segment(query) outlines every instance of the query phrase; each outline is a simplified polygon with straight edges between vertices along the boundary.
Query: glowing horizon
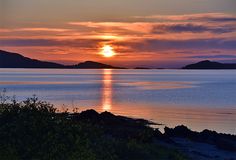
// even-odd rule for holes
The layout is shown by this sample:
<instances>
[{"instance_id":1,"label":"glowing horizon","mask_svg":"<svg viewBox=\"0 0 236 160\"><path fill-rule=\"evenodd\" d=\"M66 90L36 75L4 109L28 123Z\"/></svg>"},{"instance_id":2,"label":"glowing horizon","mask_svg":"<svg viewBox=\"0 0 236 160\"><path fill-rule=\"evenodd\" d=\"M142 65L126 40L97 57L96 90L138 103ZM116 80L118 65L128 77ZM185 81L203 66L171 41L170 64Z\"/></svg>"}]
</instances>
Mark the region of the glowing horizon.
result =
<instances>
[{"instance_id":1,"label":"glowing horizon","mask_svg":"<svg viewBox=\"0 0 236 160\"><path fill-rule=\"evenodd\" d=\"M0 2L0 16L1 20L0 31L0 49L19 53L29 57L37 59L57 62L65 64L74 64L83 61L90 60L97 61L124 67L134 67L138 66L149 67L179 67L189 63L207 59L224 62L236 62L236 2L231 0L227 0L223 2L219 0L207 0L197 3L192 0L188 1L184 0L178 3L175 7L167 5L174 2L169 0L165 2L151 0L148 4L145 0L139 0L135 3L122 0L118 2L105 0L99 3L95 0L87 2L75 1L70 0L66 2L59 0L58 3L49 2L45 0L39 2L35 0L30 1L26 0L19 1L13 0L10 4L6 1ZM111 47L106 47L105 52L102 48L107 45Z\"/></svg>"}]
</instances>

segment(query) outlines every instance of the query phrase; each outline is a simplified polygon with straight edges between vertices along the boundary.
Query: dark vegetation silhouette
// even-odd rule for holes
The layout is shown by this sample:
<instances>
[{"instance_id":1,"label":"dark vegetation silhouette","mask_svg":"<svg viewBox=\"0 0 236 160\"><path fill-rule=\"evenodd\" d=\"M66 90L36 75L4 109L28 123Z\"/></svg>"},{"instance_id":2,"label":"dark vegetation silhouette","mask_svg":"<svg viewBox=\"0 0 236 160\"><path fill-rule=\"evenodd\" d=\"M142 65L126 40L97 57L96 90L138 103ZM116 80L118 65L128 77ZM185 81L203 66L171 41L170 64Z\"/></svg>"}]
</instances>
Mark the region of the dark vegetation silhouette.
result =
<instances>
[{"instance_id":1,"label":"dark vegetation silhouette","mask_svg":"<svg viewBox=\"0 0 236 160\"><path fill-rule=\"evenodd\" d=\"M152 128L148 126L155 123L142 119L134 119L122 116L116 116L109 112L98 113L94 110L89 110L79 113L77 108L72 112L65 111L63 112L58 111L53 105L43 101L39 101L36 95L21 102L16 101L14 97L7 97L4 90L0 95L0 160L19 159L68 159L91 160L114 160L122 159L126 160L135 159L139 160L165 159L175 160L188 159L188 154L178 148L174 147L176 144L173 138L178 137L187 139L192 141L205 143L213 145L220 149L232 152L236 152L236 135L220 134L214 131L206 130L199 132L194 132L184 126L178 126L172 129L165 126L165 133L162 133L157 129Z\"/></svg>"},{"instance_id":2,"label":"dark vegetation silhouette","mask_svg":"<svg viewBox=\"0 0 236 160\"><path fill-rule=\"evenodd\" d=\"M207 60L203 61L193 64L188 65L182 68L185 69L236 69L236 64L232 63L233 64L228 64L216 62L211 61Z\"/></svg>"},{"instance_id":3,"label":"dark vegetation silhouette","mask_svg":"<svg viewBox=\"0 0 236 160\"><path fill-rule=\"evenodd\" d=\"M100 114L93 110L90 110L79 113L58 112L52 105L46 102L40 101L35 97L30 98L22 102L18 102L13 99L10 102L8 97L1 93L0 114L0 160L29 159L39 159L44 160L53 159L57 160L66 159L93 160L116 160L120 159L124 160L137 159L174 159L178 160L187 158L183 154L174 149L170 149L155 143L151 140L155 137L155 131L151 128L147 126L148 121L144 120L137 120L120 116L116 116L108 112L104 112Z\"/></svg>"}]
</instances>

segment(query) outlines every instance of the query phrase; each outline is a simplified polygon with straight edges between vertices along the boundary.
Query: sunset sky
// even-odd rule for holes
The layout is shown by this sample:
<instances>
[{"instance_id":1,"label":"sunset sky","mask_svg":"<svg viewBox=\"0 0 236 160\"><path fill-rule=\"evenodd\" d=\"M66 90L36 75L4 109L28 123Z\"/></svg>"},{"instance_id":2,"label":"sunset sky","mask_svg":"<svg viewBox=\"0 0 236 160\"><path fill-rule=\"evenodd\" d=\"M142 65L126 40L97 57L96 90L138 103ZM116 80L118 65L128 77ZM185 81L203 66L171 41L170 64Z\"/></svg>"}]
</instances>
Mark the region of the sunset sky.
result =
<instances>
[{"instance_id":1,"label":"sunset sky","mask_svg":"<svg viewBox=\"0 0 236 160\"><path fill-rule=\"evenodd\" d=\"M224 62L236 62L236 0L0 0L0 49L19 53L32 58L57 62L65 64L73 64L88 60L96 61L120 66L129 67L139 66L146 67L180 67L186 64L206 59ZM115 55L103 57L104 45L107 50L111 48Z\"/></svg>"}]
</instances>

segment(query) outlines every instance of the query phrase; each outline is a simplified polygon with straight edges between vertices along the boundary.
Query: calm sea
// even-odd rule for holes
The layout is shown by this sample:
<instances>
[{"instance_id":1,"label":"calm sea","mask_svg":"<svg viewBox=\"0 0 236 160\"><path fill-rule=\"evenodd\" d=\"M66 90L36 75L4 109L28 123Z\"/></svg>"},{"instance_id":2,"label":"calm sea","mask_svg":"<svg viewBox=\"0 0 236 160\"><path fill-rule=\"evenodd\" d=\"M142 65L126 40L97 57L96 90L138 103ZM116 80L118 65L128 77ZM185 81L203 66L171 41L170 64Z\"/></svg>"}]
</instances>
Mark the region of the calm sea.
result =
<instances>
[{"instance_id":1,"label":"calm sea","mask_svg":"<svg viewBox=\"0 0 236 160\"><path fill-rule=\"evenodd\" d=\"M100 112L106 110L116 114L152 120L165 125L161 126L156 126L162 128L165 126L173 127L180 124L186 125L193 130L200 131L206 128L220 132L227 133L236 134L236 70L131 70L108 70L110 69L101 70L43 69L0 69L0 90L6 88L8 96L16 95L17 100L23 100L35 94L41 99L53 103L57 107L62 109L67 107L71 109L78 107L81 110L89 109L93 108Z\"/></svg>"}]
</instances>

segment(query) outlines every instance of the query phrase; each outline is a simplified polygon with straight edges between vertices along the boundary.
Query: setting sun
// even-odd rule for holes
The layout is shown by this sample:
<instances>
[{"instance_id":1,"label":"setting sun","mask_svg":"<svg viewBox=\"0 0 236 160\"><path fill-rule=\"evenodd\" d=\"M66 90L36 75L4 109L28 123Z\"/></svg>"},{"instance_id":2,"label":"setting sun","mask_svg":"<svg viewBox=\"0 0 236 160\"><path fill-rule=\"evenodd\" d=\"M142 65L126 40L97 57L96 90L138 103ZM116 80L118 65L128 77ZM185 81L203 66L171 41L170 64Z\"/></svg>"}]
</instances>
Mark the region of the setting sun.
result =
<instances>
[{"instance_id":1,"label":"setting sun","mask_svg":"<svg viewBox=\"0 0 236 160\"><path fill-rule=\"evenodd\" d=\"M112 47L110 45L106 45L102 47L102 51L101 54L105 57L111 57L115 55L115 52L114 52Z\"/></svg>"}]
</instances>

